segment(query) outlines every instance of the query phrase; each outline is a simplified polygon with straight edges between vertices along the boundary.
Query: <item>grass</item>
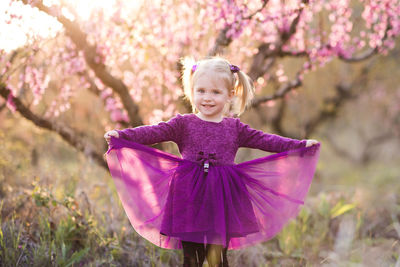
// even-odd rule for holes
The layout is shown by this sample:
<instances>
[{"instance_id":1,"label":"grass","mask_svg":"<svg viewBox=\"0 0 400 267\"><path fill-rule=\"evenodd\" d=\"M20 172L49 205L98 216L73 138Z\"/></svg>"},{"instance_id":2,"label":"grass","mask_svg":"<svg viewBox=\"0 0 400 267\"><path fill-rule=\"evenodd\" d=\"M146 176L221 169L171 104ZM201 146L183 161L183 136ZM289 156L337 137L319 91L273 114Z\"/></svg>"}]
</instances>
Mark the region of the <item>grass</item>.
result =
<instances>
[{"instance_id":1,"label":"grass","mask_svg":"<svg viewBox=\"0 0 400 267\"><path fill-rule=\"evenodd\" d=\"M32 190L22 192L19 198L24 199L23 210L28 212L16 213L17 207L13 206L18 202L11 198L6 199L8 209L0 209L1 214L0 245L0 263L4 266L163 266L168 266L173 263L179 264L180 253L176 251L171 251L158 248L138 236L131 229L127 231L125 226L121 229L111 229L101 215L93 213L90 209L80 208L76 197L68 194L62 199L56 199L50 190L45 188L36 181L32 183ZM1 207L6 203L3 201Z\"/></svg>"},{"instance_id":2,"label":"grass","mask_svg":"<svg viewBox=\"0 0 400 267\"><path fill-rule=\"evenodd\" d=\"M14 198L10 196L1 202L0 209L0 261L3 266L180 266L182 258L181 251L161 249L153 245L134 233L128 224L119 229L110 228L102 215L94 212L88 207L80 207L77 197L73 195L66 195L61 199L55 198L51 191L39 184L39 179L31 184L31 190L15 193ZM241 251L228 252L232 267L247 264L257 266L319 266L324 263L345 264L362 263L364 254L360 247L366 250L392 240L386 237L370 238L374 233L362 231L370 218L366 218L361 209L344 196L335 197L324 192L302 208L296 220L292 220L272 241ZM344 254L339 248L339 233L343 227L344 218L353 225L354 231L347 243L353 250ZM387 251L387 262L394 264L398 259L396 252L400 245L394 241L391 250ZM261 256L255 263L247 256L253 252ZM387 234L391 229L391 223L387 222L384 227ZM358 243L359 248L353 246Z\"/></svg>"},{"instance_id":3,"label":"grass","mask_svg":"<svg viewBox=\"0 0 400 267\"><path fill-rule=\"evenodd\" d=\"M0 132L0 266L182 266L182 251L161 249L150 243L134 232L124 212L108 173L89 163L67 147L62 149L62 159L57 158L57 148L48 144L56 141L42 133L30 137L38 147L49 147L40 157L36 167L29 162L31 152L21 140L5 140L5 134ZM271 241L240 250L228 252L230 266L321 266L325 264L331 266L394 266L399 263L400 237L396 230L400 216L400 198L397 193L400 189L396 180L396 163L391 168L385 165L375 165L363 172L350 170L342 172L342 176L336 177L337 173L317 178L306 202L296 219L292 221Z\"/></svg>"}]
</instances>

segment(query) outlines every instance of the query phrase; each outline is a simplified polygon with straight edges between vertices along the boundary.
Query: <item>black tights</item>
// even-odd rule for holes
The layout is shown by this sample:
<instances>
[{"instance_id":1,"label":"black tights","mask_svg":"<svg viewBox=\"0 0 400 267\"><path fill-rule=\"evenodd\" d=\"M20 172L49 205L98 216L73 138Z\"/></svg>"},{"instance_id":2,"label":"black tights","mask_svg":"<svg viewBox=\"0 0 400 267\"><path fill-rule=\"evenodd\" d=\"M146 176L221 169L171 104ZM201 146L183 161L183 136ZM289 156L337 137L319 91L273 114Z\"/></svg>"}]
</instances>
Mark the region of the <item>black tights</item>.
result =
<instances>
[{"instance_id":1,"label":"black tights","mask_svg":"<svg viewBox=\"0 0 400 267\"><path fill-rule=\"evenodd\" d=\"M210 244L206 244L206 248L204 248L204 244L184 241L181 241L183 248L184 260L183 267L202 267L205 257L207 257L207 261L210 267L229 267L227 257L227 247L223 247L222 245Z\"/></svg>"}]
</instances>

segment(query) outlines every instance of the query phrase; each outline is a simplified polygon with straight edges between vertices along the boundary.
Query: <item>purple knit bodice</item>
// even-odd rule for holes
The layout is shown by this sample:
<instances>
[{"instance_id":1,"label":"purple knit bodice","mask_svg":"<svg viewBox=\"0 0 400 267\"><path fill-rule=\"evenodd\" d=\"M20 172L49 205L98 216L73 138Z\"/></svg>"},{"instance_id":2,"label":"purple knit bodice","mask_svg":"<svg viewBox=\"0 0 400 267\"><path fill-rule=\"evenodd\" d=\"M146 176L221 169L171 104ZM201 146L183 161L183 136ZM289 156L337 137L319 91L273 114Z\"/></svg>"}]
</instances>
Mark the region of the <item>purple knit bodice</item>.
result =
<instances>
[{"instance_id":1,"label":"purple knit bodice","mask_svg":"<svg viewBox=\"0 0 400 267\"><path fill-rule=\"evenodd\" d=\"M239 118L234 118L226 117L220 122L213 122L202 120L194 114L178 114L166 122L161 122L155 125L143 126L121 130L117 130L121 138L133 141L141 144L148 145L166 141L172 141L176 143L183 158L189 160L197 162L207 160L214 165L233 165L236 153L239 147L243 147L254 148L270 152L281 152L298 148L305 147L306 140L297 140L266 133L259 130L252 129L249 125L242 123Z\"/></svg>"}]
</instances>

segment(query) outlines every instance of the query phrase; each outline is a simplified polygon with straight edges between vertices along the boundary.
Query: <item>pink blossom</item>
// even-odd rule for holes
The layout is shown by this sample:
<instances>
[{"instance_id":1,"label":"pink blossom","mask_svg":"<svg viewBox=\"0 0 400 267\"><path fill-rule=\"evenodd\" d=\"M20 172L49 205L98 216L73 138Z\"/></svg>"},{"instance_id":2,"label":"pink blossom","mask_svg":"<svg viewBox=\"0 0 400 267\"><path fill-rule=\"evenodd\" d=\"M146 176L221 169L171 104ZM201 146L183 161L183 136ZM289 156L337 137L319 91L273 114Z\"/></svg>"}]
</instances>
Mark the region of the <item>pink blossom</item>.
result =
<instances>
[{"instance_id":1,"label":"pink blossom","mask_svg":"<svg viewBox=\"0 0 400 267\"><path fill-rule=\"evenodd\" d=\"M159 5L151 4L145 5L138 11L121 1L109 10L99 9L93 10L86 20L78 20L80 29L85 33L87 42L96 47L94 60L98 64L102 64L113 77L123 82L134 102L148 109L149 102L164 111L164 117L172 111L171 105L182 93L177 63L180 57L190 55L200 58L207 54L214 45L219 32L226 27L229 44L222 47L222 54L245 70L250 70L251 59L258 51L259 44L266 44L269 50L283 51L294 54L301 53L306 55L299 58L302 65L298 71L304 74L322 67L327 63L338 57L351 57L362 53L371 46L381 53L386 53L395 46L396 39L400 34L400 4L398 0L389 0L353 1L348 0L328 1L310 1L304 5L297 1L271 1L261 10L262 1L227 1L223 0L209 1L161 1ZM64 28L52 40L37 36L29 41L26 59L21 58L21 67L6 78L13 87L21 88L25 83L32 93L34 104L40 103L51 81L58 90L57 96L46 114L59 114L68 110L68 104L79 90L84 90L89 87L88 81L93 81L99 90L106 109L114 121L128 119L120 99L107 88L86 63L84 52L79 50ZM28 15L21 13L17 10L3 21L9 20L10 26L22 24L21 31L27 27ZM270 79L268 75L276 74L278 81L285 82L289 80L283 69L279 64L281 59L277 58L277 71L264 75L265 83ZM8 55L0 59L1 73L6 76L15 67L10 63ZM288 33L291 25L300 13L295 33L291 35L289 40L281 46L282 33ZM56 16L59 9L56 5L49 16ZM324 23L320 24L320 16L326 16ZM150 115L156 118L162 117L159 113ZM88 79L82 79L82 75L89 75ZM32 8L33 13L38 11Z\"/></svg>"},{"instance_id":2,"label":"pink blossom","mask_svg":"<svg viewBox=\"0 0 400 267\"><path fill-rule=\"evenodd\" d=\"M10 92L7 99L6 106L13 112L11 113L15 113L16 109L16 106L13 100L14 98L14 96L12 92L10 90Z\"/></svg>"}]
</instances>

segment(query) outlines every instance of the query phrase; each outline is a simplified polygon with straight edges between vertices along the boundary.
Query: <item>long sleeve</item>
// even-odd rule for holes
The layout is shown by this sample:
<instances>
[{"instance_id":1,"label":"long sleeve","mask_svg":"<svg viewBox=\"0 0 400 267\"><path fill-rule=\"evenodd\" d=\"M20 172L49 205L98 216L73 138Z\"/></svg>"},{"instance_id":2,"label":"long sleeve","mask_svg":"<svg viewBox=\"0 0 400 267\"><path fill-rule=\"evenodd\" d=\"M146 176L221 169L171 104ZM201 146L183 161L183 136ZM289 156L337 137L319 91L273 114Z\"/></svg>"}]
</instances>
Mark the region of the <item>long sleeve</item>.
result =
<instances>
[{"instance_id":1,"label":"long sleeve","mask_svg":"<svg viewBox=\"0 0 400 267\"><path fill-rule=\"evenodd\" d=\"M254 148L262 150L269 152L282 152L299 148L305 147L306 143L306 140L298 140L280 136L279 135L269 134L262 131L253 129L248 125L243 123L238 119L237 123L238 129L238 137L239 147L243 147Z\"/></svg>"},{"instance_id":2,"label":"long sleeve","mask_svg":"<svg viewBox=\"0 0 400 267\"><path fill-rule=\"evenodd\" d=\"M117 130L120 138L136 142L141 144L148 145L166 141L172 141L178 143L180 138L181 130L181 125L180 121L183 115L178 114L166 122L161 122L155 125L149 125L141 126L133 128L128 128L121 130Z\"/></svg>"}]
</instances>

